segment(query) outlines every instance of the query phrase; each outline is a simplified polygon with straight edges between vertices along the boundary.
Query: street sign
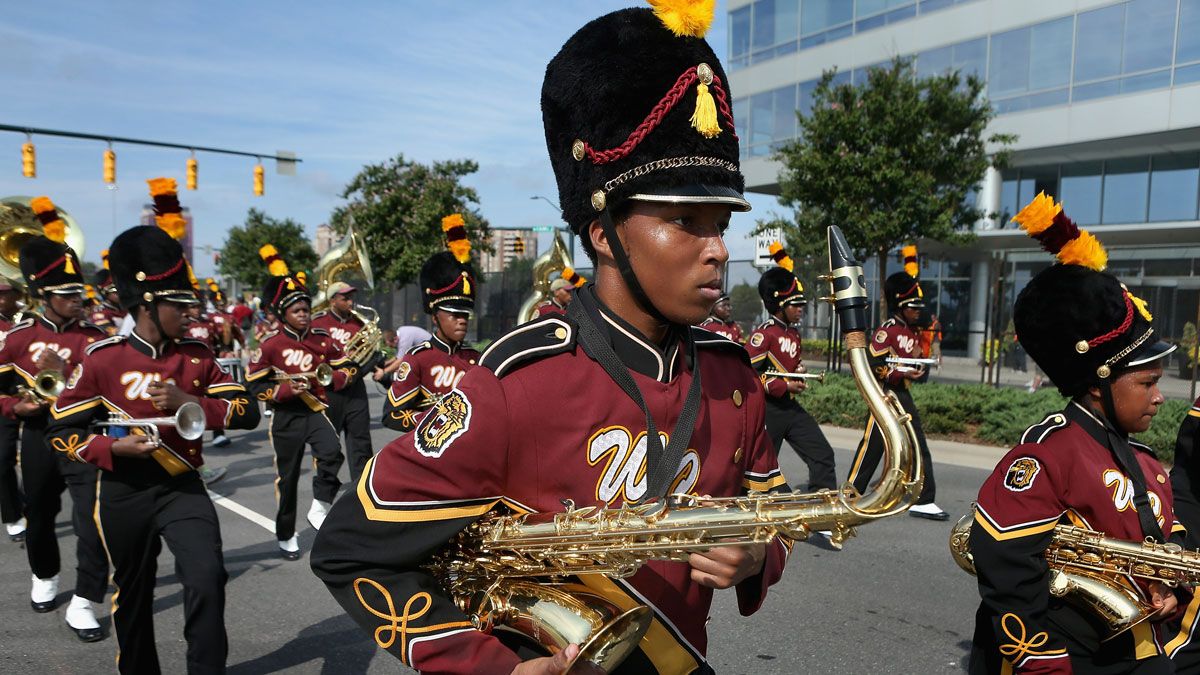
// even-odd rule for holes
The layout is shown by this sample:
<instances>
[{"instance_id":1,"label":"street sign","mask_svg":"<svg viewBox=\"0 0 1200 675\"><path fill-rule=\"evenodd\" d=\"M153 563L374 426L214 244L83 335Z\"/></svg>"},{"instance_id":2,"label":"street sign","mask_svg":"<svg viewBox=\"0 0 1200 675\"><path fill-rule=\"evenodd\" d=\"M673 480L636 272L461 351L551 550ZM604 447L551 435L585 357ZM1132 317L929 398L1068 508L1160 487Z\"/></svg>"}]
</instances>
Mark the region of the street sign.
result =
<instances>
[{"instance_id":1,"label":"street sign","mask_svg":"<svg viewBox=\"0 0 1200 675\"><path fill-rule=\"evenodd\" d=\"M774 261L769 250L771 243L778 241L782 242L783 234L781 229L771 229L759 233L756 237L755 255L754 266L760 268L769 268L775 265Z\"/></svg>"},{"instance_id":2,"label":"street sign","mask_svg":"<svg viewBox=\"0 0 1200 675\"><path fill-rule=\"evenodd\" d=\"M535 226L530 229L536 233L548 232L552 232L558 228L551 226Z\"/></svg>"}]
</instances>

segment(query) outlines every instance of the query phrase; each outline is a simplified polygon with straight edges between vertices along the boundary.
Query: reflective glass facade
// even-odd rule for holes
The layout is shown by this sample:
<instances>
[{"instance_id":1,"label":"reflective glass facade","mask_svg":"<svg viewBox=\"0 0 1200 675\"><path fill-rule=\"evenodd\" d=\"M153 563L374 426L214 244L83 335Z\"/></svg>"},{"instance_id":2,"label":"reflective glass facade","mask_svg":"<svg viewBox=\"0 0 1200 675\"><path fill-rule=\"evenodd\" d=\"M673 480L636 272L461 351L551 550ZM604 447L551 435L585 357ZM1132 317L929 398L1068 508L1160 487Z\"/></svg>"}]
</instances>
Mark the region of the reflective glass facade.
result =
<instances>
[{"instance_id":1,"label":"reflective glass facade","mask_svg":"<svg viewBox=\"0 0 1200 675\"><path fill-rule=\"evenodd\" d=\"M1200 82L1200 0L1131 0L913 54L918 75L926 76L955 69L987 78L987 94L999 114L1009 113ZM853 35L866 18L912 9L911 17L953 4L891 0L762 0L730 12L730 60L744 65L783 54L778 52L789 44L792 52L804 47L806 26L819 26L822 34L840 30L839 37ZM751 139L741 147L745 157L765 156L796 134L796 123L782 120L774 105L792 96L797 110L807 114L811 109L816 79L772 92L770 108L763 100L735 99L735 117L740 127L754 129ZM861 81L863 65L840 81ZM783 25L792 26L791 41L781 29ZM762 42L754 42L761 24L763 32ZM770 121L756 118L760 112L770 116Z\"/></svg>"}]
</instances>

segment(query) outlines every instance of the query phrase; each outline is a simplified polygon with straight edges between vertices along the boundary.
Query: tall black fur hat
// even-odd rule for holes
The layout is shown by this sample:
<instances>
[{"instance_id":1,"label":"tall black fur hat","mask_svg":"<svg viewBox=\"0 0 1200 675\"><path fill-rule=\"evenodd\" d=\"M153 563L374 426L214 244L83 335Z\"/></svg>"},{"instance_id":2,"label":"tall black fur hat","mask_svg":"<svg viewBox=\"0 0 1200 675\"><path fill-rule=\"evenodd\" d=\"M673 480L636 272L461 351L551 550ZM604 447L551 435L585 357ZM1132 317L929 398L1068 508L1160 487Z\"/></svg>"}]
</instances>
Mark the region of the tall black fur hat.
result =
<instances>
[{"instance_id":1,"label":"tall black fur hat","mask_svg":"<svg viewBox=\"0 0 1200 675\"><path fill-rule=\"evenodd\" d=\"M120 306L126 309L160 300L189 304L198 303L192 284L192 274L180 243L157 226L136 226L123 232L113 241L108 253L109 270L116 287Z\"/></svg>"},{"instance_id":2,"label":"tall black fur hat","mask_svg":"<svg viewBox=\"0 0 1200 675\"><path fill-rule=\"evenodd\" d=\"M1152 317L1144 301L1134 295L1114 276L1103 271L1107 262L1107 253L1094 236L1076 226L1049 197L1039 194L1014 220L1058 259L1059 263L1039 273L1023 289L1014 307L1014 323L1020 343L1064 395L1073 397L1082 394L1090 387L1107 383L1121 370L1153 362L1174 351L1175 346L1159 340L1152 327Z\"/></svg>"},{"instance_id":3,"label":"tall black fur hat","mask_svg":"<svg viewBox=\"0 0 1200 675\"><path fill-rule=\"evenodd\" d=\"M888 310L893 313L908 307L924 309L925 303L922 290L918 281L906 272L897 272L888 276L884 283L884 294Z\"/></svg>"},{"instance_id":4,"label":"tall black fur hat","mask_svg":"<svg viewBox=\"0 0 1200 675\"><path fill-rule=\"evenodd\" d=\"M303 300L311 302L311 296L306 286L293 275L289 274L282 276L272 276L268 278L264 286L262 297L274 314L281 317L286 309L295 302Z\"/></svg>"},{"instance_id":5,"label":"tall black fur hat","mask_svg":"<svg viewBox=\"0 0 1200 675\"><path fill-rule=\"evenodd\" d=\"M476 282L473 268L469 262L463 263L458 260L453 253L447 251L435 254L427 260L420 271L419 280L422 290L423 303L426 313L432 314L437 308L455 312L474 313Z\"/></svg>"},{"instance_id":6,"label":"tall black fur hat","mask_svg":"<svg viewBox=\"0 0 1200 675\"><path fill-rule=\"evenodd\" d=\"M742 195L745 181L740 171L738 139L730 106L732 98L724 69L703 36L712 20L712 0L649 0L654 7L619 10L589 22L571 37L547 66L541 98L546 141L558 184L563 219L578 233L603 210L615 208L626 199L680 203L721 203L743 212L751 207Z\"/></svg>"},{"instance_id":7,"label":"tall black fur hat","mask_svg":"<svg viewBox=\"0 0 1200 675\"><path fill-rule=\"evenodd\" d=\"M113 290L114 286L112 279L112 275L110 269L100 269L94 276L93 281L93 285L101 294L105 294Z\"/></svg>"},{"instance_id":8,"label":"tall black fur hat","mask_svg":"<svg viewBox=\"0 0 1200 675\"><path fill-rule=\"evenodd\" d=\"M769 315L778 312L783 306L807 303L803 286L794 273L794 262L783 247L781 242L775 241L770 245L769 250L777 266L765 271L758 283L758 292Z\"/></svg>"},{"instance_id":9,"label":"tall black fur hat","mask_svg":"<svg viewBox=\"0 0 1200 675\"><path fill-rule=\"evenodd\" d=\"M30 240L22 246L19 252L19 263L22 275L31 291L38 294L54 293L71 295L85 293L85 286L78 258L74 251L63 242L54 241L44 236L40 236Z\"/></svg>"}]
</instances>

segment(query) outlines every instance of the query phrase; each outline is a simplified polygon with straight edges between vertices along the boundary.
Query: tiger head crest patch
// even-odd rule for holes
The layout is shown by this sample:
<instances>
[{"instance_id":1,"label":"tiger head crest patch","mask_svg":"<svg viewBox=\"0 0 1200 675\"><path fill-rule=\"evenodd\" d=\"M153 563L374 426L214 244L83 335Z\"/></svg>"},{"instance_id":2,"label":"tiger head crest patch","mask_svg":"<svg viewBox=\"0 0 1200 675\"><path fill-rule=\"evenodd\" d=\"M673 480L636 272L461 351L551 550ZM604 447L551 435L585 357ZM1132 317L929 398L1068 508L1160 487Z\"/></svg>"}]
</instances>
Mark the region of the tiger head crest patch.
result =
<instances>
[{"instance_id":1,"label":"tiger head crest patch","mask_svg":"<svg viewBox=\"0 0 1200 675\"><path fill-rule=\"evenodd\" d=\"M1013 461L1008 470L1003 484L1008 490L1016 492L1026 491L1032 487L1037 476L1041 470L1040 463L1032 457L1022 457Z\"/></svg>"},{"instance_id":2,"label":"tiger head crest patch","mask_svg":"<svg viewBox=\"0 0 1200 675\"><path fill-rule=\"evenodd\" d=\"M436 458L441 456L453 441L460 437L469 429L472 413L471 402L459 390L453 390L441 397L421 421L415 432L414 443L418 452L425 457Z\"/></svg>"}]
</instances>

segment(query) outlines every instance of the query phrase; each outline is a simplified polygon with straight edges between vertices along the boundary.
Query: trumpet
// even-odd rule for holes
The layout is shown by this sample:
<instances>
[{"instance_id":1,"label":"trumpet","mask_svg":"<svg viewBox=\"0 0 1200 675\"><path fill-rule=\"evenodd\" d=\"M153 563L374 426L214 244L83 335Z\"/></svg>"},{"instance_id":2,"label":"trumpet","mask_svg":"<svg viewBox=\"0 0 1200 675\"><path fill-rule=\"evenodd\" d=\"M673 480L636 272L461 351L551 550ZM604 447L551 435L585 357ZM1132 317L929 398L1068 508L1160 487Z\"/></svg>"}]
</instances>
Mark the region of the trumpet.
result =
<instances>
[{"instance_id":1,"label":"trumpet","mask_svg":"<svg viewBox=\"0 0 1200 675\"><path fill-rule=\"evenodd\" d=\"M763 374L769 377L773 377L785 379L813 379L823 383L825 378L826 372L816 373L802 373L771 371L767 371Z\"/></svg>"},{"instance_id":2,"label":"trumpet","mask_svg":"<svg viewBox=\"0 0 1200 675\"><path fill-rule=\"evenodd\" d=\"M287 373L276 368L273 379L278 382L289 382L312 379L323 387L328 386L333 382L333 369L328 363L322 363L317 366L315 370L296 373Z\"/></svg>"},{"instance_id":3,"label":"trumpet","mask_svg":"<svg viewBox=\"0 0 1200 675\"><path fill-rule=\"evenodd\" d=\"M55 370L41 370L33 376L32 386L18 385L17 390L19 394L36 402L54 403L65 388L66 384L62 372Z\"/></svg>"},{"instance_id":4,"label":"trumpet","mask_svg":"<svg viewBox=\"0 0 1200 675\"><path fill-rule=\"evenodd\" d=\"M206 415L198 403L186 402L170 417L133 419L121 413L110 413L108 419L102 422L97 422L94 426L102 428L115 428L140 429L154 442L161 444L161 434L158 427L173 427L184 440L195 440L201 438L206 428Z\"/></svg>"}]
</instances>

